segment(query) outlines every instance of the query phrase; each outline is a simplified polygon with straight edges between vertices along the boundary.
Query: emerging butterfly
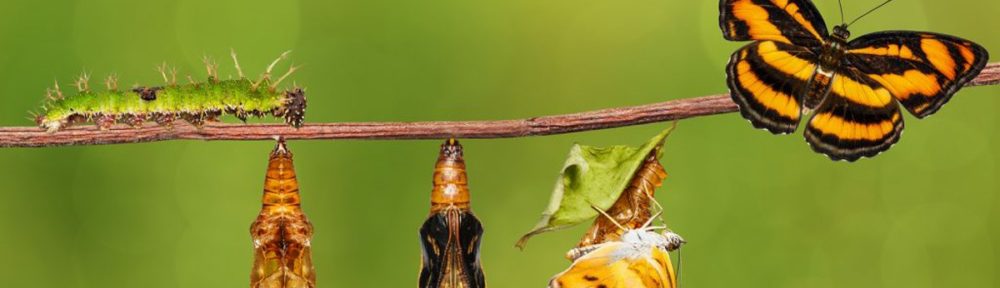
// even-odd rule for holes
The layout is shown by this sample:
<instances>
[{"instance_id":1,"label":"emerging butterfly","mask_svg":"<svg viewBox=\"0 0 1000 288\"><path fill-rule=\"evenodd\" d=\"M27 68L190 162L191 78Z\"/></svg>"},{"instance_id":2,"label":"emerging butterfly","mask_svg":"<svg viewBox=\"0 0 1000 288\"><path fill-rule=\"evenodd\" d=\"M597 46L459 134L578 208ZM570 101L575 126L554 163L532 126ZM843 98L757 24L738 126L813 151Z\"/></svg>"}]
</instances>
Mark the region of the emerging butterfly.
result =
<instances>
[{"instance_id":1,"label":"emerging butterfly","mask_svg":"<svg viewBox=\"0 0 1000 288\"><path fill-rule=\"evenodd\" d=\"M277 145L271 153L264 186L263 206L260 213L250 228L254 246L254 263L251 274L251 288L315 288L316 278L311 256L311 239L314 228L300 208L299 186L294 169L291 152L287 148L283 139L279 139Z\"/></svg>"},{"instance_id":2,"label":"emerging butterfly","mask_svg":"<svg viewBox=\"0 0 1000 288\"><path fill-rule=\"evenodd\" d=\"M431 193L431 213L420 229L422 249L422 267L419 278L419 288L486 288L484 275L479 261L479 248L483 230L482 224L470 210L470 197L462 147L456 139L449 139L442 145L433 176L433 189Z\"/></svg>"},{"instance_id":3,"label":"emerging butterfly","mask_svg":"<svg viewBox=\"0 0 1000 288\"><path fill-rule=\"evenodd\" d=\"M652 218L652 208L663 209L655 199L655 190L662 185L668 174L658 160L659 151L662 147L655 147L647 156L617 200L607 211L596 210L608 215L610 217L597 217L577 246L582 247L590 246L614 240L620 240L627 230L643 228ZM570 256L571 260L577 258Z\"/></svg>"},{"instance_id":4,"label":"emerging butterfly","mask_svg":"<svg viewBox=\"0 0 1000 288\"><path fill-rule=\"evenodd\" d=\"M650 227L651 220L658 218L658 213L639 229L631 229L618 225L625 232L619 240L572 249L567 253L567 257L574 261L571 267L550 279L549 288L677 288L676 274L667 252L676 250L685 242L680 236L662 227ZM606 217L617 224L613 217L594 207ZM664 229L662 233L653 232L659 229Z\"/></svg>"},{"instance_id":5,"label":"emerging butterfly","mask_svg":"<svg viewBox=\"0 0 1000 288\"><path fill-rule=\"evenodd\" d=\"M766 129L775 134L788 134L796 130L803 115L812 114L804 133L813 150L836 160L854 161L862 157L872 157L888 149L899 140L904 124L897 102L920 119L937 112L960 88L980 73L988 59L988 52L980 45L957 37L927 32L897 31L877 32L849 41L850 33L847 28L857 20L834 27L832 35L828 34L826 23L810 0L720 0L720 25L725 38L732 41L755 41L733 53L727 69L728 83L733 100L739 105L742 116L750 121L754 127ZM888 0L875 9L893 1Z\"/></svg>"}]
</instances>

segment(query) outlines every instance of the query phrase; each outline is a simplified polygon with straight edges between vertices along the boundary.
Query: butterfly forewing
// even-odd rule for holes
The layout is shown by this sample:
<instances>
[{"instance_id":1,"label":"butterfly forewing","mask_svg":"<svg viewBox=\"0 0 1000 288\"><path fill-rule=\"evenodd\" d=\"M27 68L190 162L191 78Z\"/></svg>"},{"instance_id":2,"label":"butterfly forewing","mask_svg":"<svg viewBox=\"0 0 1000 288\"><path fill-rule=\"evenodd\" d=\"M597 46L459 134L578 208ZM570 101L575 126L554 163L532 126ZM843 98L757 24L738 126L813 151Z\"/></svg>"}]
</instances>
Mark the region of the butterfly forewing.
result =
<instances>
[{"instance_id":1,"label":"butterfly forewing","mask_svg":"<svg viewBox=\"0 0 1000 288\"><path fill-rule=\"evenodd\" d=\"M850 42L844 62L880 83L914 115L921 118L931 115L950 99L953 94L976 76L985 66L989 57L988 52L980 45L957 37L927 32L889 31L865 35Z\"/></svg>"},{"instance_id":2,"label":"butterfly forewing","mask_svg":"<svg viewBox=\"0 0 1000 288\"><path fill-rule=\"evenodd\" d=\"M755 127L765 129L777 134L785 134L795 132L802 115L802 102L810 80L816 70L815 54L804 48L775 41L759 41L750 44L734 53L728 66L727 76L732 98L739 105L742 116L750 121Z\"/></svg>"},{"instance_id":3,"label":"butterfly forewing","mask_svg":"<svg viewBox=\"0 0 1000 288\"><path fill-rule=\"evenodd\" d=\"M731 41L768 40L809 47L820 47L828 34L826 24L815 7L809 0L721 0L720 5L720 26L726 39Z\"/></svg>"}]
</instances>

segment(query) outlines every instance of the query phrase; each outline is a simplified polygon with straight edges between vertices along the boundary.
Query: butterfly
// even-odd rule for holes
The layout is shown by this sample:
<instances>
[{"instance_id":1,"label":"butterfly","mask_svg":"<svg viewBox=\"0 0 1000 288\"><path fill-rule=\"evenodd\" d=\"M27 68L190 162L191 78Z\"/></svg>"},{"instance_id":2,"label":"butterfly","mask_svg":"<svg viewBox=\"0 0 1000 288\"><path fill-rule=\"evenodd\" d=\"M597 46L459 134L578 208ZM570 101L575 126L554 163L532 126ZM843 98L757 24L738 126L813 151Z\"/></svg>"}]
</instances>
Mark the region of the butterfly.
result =
<instances>
[{"instance_id":1,"label":"butterfly","mask_svg":"<svg viewBox=\"0 0 1000 288\"><path fill-rule=\"evenodd\" d=\"M885 31L865 35L850 41L849 26L858 20L835 26L832 35L814 4L808 0L720 0L720 25L725 39L733 41L754 41L733 53L727 68L727 81L732 99L739 106L741 114L757 128L765 129L775 134L794 133L804 115L811 115L803 134L813 150L835 160L854 161L862 157L873 157L888 149L899 140L904 126L898 103L919 119L935 113L964 85L974 78L986 65L988 53L982 46L958 37L928 32L900 31ZM863 17L893 0L889 0L861 16Z\"/></svg>"},{"instance_id":2,"label":"butterfly","mask_svg":"<svg viewBox=\"0 0 1000 288\"><path fill-rule=\"evenodd\" d=\"M422 247L422 266L419 278L419 288L481 288L486 287L484 274L479 261L479 246L484 229L481 223L471 211L462 147L456 139L449 139L442 146L433 177L434 187L431 194L431 213L419 230Z\"/></svg>"},{"instance_id":3,"label":"butterfly","mask_svg":"<svg viewBox=\"0 0 1000 288\"><path fill-rule=\"evenodd\" d=\"M677 250L685 241L680 236L668 230L658 233L653 231L664 227L649 227L649 221L642 228L634 229L620 228L625 231L619 240L572 249L566 255L574 262L568 269L551 278L548 288L555 288L673 288L677 288L677 278L674 268L667 252ZM613 221L611 217L598 209L604 215ZM650 217L650 222L656 217Z\"/></svg>"}]
</instances>

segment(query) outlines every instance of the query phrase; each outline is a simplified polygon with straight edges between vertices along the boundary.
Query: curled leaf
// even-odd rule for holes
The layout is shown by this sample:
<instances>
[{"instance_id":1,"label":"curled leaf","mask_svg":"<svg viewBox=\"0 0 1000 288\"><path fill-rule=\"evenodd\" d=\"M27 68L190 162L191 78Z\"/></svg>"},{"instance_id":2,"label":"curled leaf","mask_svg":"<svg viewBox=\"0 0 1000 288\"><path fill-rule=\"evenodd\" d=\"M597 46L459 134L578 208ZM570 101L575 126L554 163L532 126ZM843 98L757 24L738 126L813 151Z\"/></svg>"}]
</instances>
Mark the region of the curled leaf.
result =
<instances>
[{"instance_id":1,"label":"curled leaf","mask_svg":"<svg viewBox=\"0 0 1000 288\"><path fill-rule=\"evenodd\" d=\"M620 145L608 147L596 147L577 144L573 146L557 181L548 206L542 214L542 218L531 231L521 237L516 246L523 249L528 239L537 234L570 227L595 217L598 213L593 206L606 211L613 205L629 185L634 176L652 153L657 160L661 153L661 147L665 139L673 129L675 125L666 129L639 147Z\"/></svg>"}]
</instances>

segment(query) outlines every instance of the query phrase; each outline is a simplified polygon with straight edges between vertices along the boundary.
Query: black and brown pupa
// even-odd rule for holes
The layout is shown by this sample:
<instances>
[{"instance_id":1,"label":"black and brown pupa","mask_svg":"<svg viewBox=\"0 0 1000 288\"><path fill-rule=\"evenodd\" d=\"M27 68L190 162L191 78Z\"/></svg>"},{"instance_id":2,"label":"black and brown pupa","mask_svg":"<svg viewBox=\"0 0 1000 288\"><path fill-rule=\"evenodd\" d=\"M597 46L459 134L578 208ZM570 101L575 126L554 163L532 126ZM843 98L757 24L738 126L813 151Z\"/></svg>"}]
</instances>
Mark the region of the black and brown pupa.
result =
<instances>
[{"instance_id":1,"label":"black and brown pupa","mask_svg":"<svg viewBox=\"0 0 1000 288\"><path fill-rule=\"evenodd\" d=\"M419 278L419 288L486 288L484 275L479 260L479 251L483 228L481 223L473 214L470 207L470 199L462 147L456 139L449 139L442 145L433 176L433 188L431 194L431 208L430 215L420 229L420 238L422 246L422 267Z\"/></svg>"}]
</instances>

